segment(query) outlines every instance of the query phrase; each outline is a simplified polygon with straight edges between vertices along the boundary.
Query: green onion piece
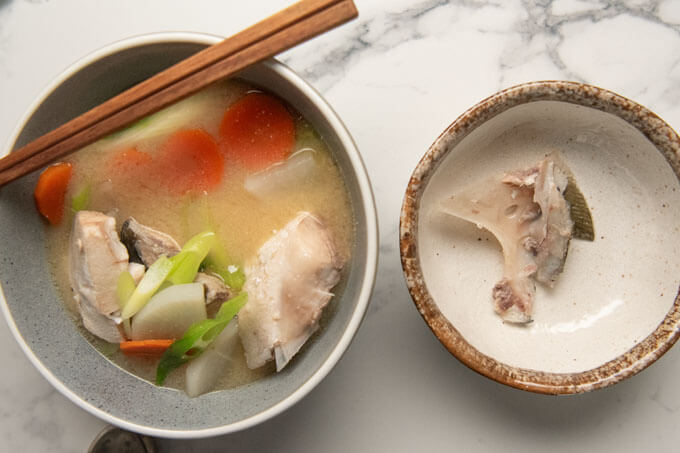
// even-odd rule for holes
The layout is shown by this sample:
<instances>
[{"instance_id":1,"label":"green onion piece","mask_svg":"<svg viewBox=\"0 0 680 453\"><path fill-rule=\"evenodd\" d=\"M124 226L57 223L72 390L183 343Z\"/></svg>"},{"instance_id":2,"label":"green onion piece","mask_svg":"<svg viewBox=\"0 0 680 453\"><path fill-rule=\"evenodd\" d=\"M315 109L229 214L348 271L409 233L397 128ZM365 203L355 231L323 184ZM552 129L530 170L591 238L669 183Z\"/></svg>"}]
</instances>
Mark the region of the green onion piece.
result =
<instances>
[{"instance_id":1,"label":"green onion piece","mask_svg":"<svg viewBox=\"0 0 680 453\"><path fill-rule=\"evenodd\" d=\"M240 267L232 265L232 266L227 267L226 272L221 273L221 274L227 285L231 288L235 289L236 291L240 291L244 284L245 284L246 278L244 271Z\"/></svg>"},{"instance_id":2,"label":"green onion piece","mask_svg":"<svg viewBox=\"0 0 680 453\"><path fill-rule=\"evenodd\" d=\"M148 302L168 276L173 267L173 262L164 255L149 267L144 276L135 290L122 310L121 316L123 320L131 318L134 315Z\"/></svg>"},{"instance_id":3,"label":"green onion piece","mask_svg":"<svg viewBox=\"0 0 680 453\"><path fill-rule=\"evenodd\" d=\"M169 286L176 284L189 283L184 281L189 274L193 263L195 260L195 254L191 252L184 253L180 252L180 253L170 258L172 264L172 268L168 277L164 285ZM181 283L175 283L176 281Z\"/></svg>"},{"instance_id":4,"label":"green onion piece","mask_svg":"<svg viewBox=\"0 0 680 453\"><path fill-rule=\"evenodd\" d=\"M176 285L190 283L194 280L200 265L200 258L199 260L193 252L187 256L187 259L182 262L180 266L177 266L175 270L169 278L169 282L173 285Z\"/></svg>"},{"instance_id":5,"label":"green onion piece","mask_svg":"<svg viewBox=\"0 0 680 453\"><path fill-rule=\"evenodd\" d=\"M207 256L201 265L205 269L220 276L229 287L239 292L245 282L245 275L243 271L229 256L225 248L221 246L222 242L219 237L215 234L215 242ZM203 228L210 231L216 231L214 218L211 211L210 202L208 197L201 197L197 199L186 199L183 211L182 219L185 231L189 231L191 226L198 224Z\"/></svg>"},{"instance_id":6,"label":"green onion piece","mask_svg":"<svg viewBox=\"0 0 680 453\"><path fill-rule=\"evenodd\" d=\"M194 236L186 242L183 248L182 247L182 252L190 251L202 254L207 255L213 247L216 236L214 232L210 231L205 231Z\"/></svg>"},{"instance_id":7,"label":"green onion piece","mask_svg":"<svg viewBox=\"0 0 680 453\"><path fill-rule=\"evenodd\" d=\"M127 271L123 271L119 277L117 284L117 289L116 291L118 303L121 309L122 310L130 299L136 288L136 286L133 276Z\"/></svg>"},{"instance_id":8,"label":"green onion piece","mask_svg":"<svg viewBox=\"0 0 680 453\"><path fill-rule=\"evenodd\" d=\"M206 269L218 275L224 280L225 284L236 291L240 291L244 284L246 279L244 271L239 267L235 265L229 265L225 267L216 265L209 257L204 263Z\"/></svg>"},{"instance_id":9,"label":"green onion piece","mask_svg":"<svg viewBox=\"0 0 680 453\"><path fill-rule=\"evenodd\" d=\"M205 258L214 246L216 241L216 236L214 232L210 231L206 231L193 237L187 242L179 253L170 259L173 264L173 267L168 277L168 281L173 284L183 284L193 282L201 264Z\"/></svg>"},{"instance_id":10,"label":"green onion piece","mask_svg":"<svg viewBox=\"0 0 680 453\"><path fill-rule=\"evenodd\" d=\"M234 264L223 247L219 245L220 241L216 238L216 244L211 250L203 264L206 269L220 276L229 287L239 292L245 282L245 275L242 269Z\"/></svg>"},{"instance_id":11,"label":"green onion piece","mask_svg":"<svg viewBox=\"0 0 680 453\"><path fill-rule=\"evenodd\" d=\"M198 357L212 342L222 331L247 302L247 293L242 293L237 296L223 303L214 319L207 319L194 324L186 331L182 338L176 341L166 350L161 358L157 369L156 380L156 385L163 385L168 373L194 358Z\"/></svg>"},{"instance_id":12,"label":"green onion piece","mask_svg":"<svg viewBox=\"0 0 680 453\"><path fill-rule=\"evenodd\" d=\"M88 184L80 190L72 199L71 204L71 209L73 213L79 212L79 211L87 209L90 201L91 191L91 186Z\"/></svg>"}]
</instances>

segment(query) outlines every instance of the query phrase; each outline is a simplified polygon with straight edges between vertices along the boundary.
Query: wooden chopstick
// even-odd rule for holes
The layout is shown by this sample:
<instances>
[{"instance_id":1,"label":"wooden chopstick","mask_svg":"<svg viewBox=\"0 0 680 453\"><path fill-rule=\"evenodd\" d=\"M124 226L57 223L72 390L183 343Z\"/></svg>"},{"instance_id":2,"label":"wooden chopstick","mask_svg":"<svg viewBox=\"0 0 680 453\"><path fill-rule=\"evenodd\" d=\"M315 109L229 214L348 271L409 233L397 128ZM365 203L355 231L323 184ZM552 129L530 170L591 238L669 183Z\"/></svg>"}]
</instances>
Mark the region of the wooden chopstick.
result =
<instances>
[{"instance_id":1,"label":"wooden chopstick","mask_svg":"<svg viewBox=\"0 0 680 453\"><path fill-rule=\"evenodd\" d=\"M0 186L42 167L125 126L170 104L191 95L208 85L229 76L254 63L266 59L350 20L358 15L352 0L303 0L233 36L204 50L122 93L19 149L0 160Z\"/></svg>"},{"instance_id":2,"label":"wooden chopstick","mask_svg":"<svg viewBox=\"0 0 680 453\"><path fill-rule=\"evenodd\" d=\"M39 138L4 159L0 160L0 171L35 154L59 141L144 98L218 61L242 50L252 43L271 35L304 18L338 2L340 0L303 0L223 41L200 52L186 59L122 93Z\"/></svg>"}]
</instances>

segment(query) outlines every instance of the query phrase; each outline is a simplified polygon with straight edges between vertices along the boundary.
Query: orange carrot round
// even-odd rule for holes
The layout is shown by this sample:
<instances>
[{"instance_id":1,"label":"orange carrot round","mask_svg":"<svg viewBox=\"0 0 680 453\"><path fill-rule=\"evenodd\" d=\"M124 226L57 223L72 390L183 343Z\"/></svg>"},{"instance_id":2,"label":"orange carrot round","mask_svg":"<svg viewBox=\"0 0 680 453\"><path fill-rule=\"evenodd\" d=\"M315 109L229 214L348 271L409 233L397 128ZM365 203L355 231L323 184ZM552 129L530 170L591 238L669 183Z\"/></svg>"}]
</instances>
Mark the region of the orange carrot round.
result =
<instances>
[{"instance_id":1,"label":"orange carrot round","mask_svg":"<svg viewBox=\"0 0 680 453\"><path fill-rule=\"evenodd\" d=\"M36 185L34 192L34 198L38 211L47 219L50 224L55 225L59 224L63 217L65 197L72 174L72 165L69 163L58 163L47 168L42 172Z\"/></svg>"},{"instance_id":2,"label":"orange carrot round","mask_svg":"<svg viewBox=\"0 0 680 453\"><path fill-rule=\"evenodd\" d=\"M195 190L210 190L216 187L222 180L224 169L224 159L216 142L211 135L201 129L192 129L190 130L181 130L171 135L161 148L158 164L161 178L165 181L169 189L177 193L183 193Z\"/></svg>"},{"instance_id":3,"label":"orange carrot round","mask_svg":"<svg viewBox=\"0 0 680 453\"><path fill-rule=\"evenodd\" d=\"M112 159L112 164L117 170L126 172L144 170L152 161L152 157L148 154L140 151L136 148L133 147L117 153Z\"/></svg>"},{"instance_id":4,"label":"orange carrot round","mask_svg":"<svg viewBox=\"0 0 680 453\"><path fill-rule=\"evenodd\" d=\"M220 125L220 136L227 159L231 159L241 163L250 171L262 170L272 164L285 159L291 152L295 142L295 127L293 117L284 105L274 97L263 93L254 92L246 95L235 103L225 112Z\"/></svg>"},{"instance_id":5,"label":"orange carrot round","mask_svg":"<svg viewBox=\"0 0 680 453\"><path fill-rule=\"evenodd\" d=\"M140 189L155 185L157 178L153 176L154 169L152 155L140 151L135 147L124 149L114 154L110 161L109 168L110 168L109 177L118 190L127 191Z\"/></svg>"},{"instance_id":6,"label":"orange carrot round","mask_svg":"<svg viewBox=\"0 0 680 453\"><path fill-rule=\"evenodd\" d=\"M139 340L125 341L120 343L120 350L125 354L129 356L160 357L170 346L175 341L171 339L151 339L149 340Z\"/></svg>"}]
</instances>

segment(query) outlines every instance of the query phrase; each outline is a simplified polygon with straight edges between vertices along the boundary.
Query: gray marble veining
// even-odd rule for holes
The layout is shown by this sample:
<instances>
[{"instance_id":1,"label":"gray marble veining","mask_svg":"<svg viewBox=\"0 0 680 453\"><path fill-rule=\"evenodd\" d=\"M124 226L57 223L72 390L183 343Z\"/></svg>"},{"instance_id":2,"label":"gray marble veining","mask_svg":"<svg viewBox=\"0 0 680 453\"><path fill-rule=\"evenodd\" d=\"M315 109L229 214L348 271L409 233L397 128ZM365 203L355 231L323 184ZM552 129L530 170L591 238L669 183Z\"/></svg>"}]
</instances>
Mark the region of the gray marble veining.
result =
<instances>
[{"instance_id":1,"label":"gray marble veining","mask_svg":"<svg viewBox=\"0 0 680 453\"><path fill-rule=\"evenodd\" d=\"M330 376L303 401L284 414L260 426L230 436L198 441L157 441L162 452L211 451L411 451L426 446L432 450L465 450L588 451L601 450L636 451L653 447L672 450L676 444L680 395L676 377L680 372L680 350L674 348L649 370L612 388L576 397L552 398L511 390L482 378L458 363L441 347L413 307L404 284L399 261L397 226L403 192L413 167L441 131L468 107L494 92L520 82L543 79L571 79L603 86L648 106L676 128L680 126L680 2L673 0L646 1L536 0L424 0L357 0L359 19L282 55L282 60L311 82L340 114L360 147L374 185L379 214L381 241L379 274L369 313L350 349ZM292 2L279 0L257 2L156 0L55 1L0 0L0 140L5 141L38 92L69 63L105 44L131 35L164 30L188 30L227 35ZM0 375L1 451L83 452L103 424L55 392L29 364L3 323L0 327L0 347L6 362Z\"/></svg>"}]
</instances>

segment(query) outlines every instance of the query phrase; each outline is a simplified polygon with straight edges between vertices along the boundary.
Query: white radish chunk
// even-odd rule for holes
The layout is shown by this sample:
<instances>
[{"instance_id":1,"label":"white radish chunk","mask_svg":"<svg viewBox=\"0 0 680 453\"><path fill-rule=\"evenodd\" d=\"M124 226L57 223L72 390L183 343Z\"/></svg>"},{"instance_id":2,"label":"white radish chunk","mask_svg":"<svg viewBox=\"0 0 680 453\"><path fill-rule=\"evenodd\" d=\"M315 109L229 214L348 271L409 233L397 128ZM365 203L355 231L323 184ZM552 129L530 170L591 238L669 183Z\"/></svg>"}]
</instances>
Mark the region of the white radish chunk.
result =
<instances>
[{"instance_id":1,"label":"white radish chunk","mask_svg":"<svg viewBox=\"0 0 680 453\"><path fill-rule=\"evenodd\" d=\"M132 340L161 339L179 339L191 325L207 318L204 296L204 286L198 282L171 286L159 292L151 298L149 302L132 318L131 335Z\"/></svg>"},{"instance_id":2,"label":"white radish chunk","mask_svg":"<svg viewBox=\"0 0 680 453\"><path fill-rule=\"evenodd\" d=\"M191 397L195 397L208 392L212 390L220 379L238 351L238 344L239 340L237 319L233 319L225 328L208 348L198 357L190 362L186 370L186 393Z\"/></svg>"},{"instance_id":3,"label":"white radish chunk","mask_svg":"<svg viewBox=\"0 0 680 453\"><path fill-rule=\"evenodd\" d=\"M266 197L283 189L299 184L307 179L314 174L317 169L317 164L315 154L317 152L310 148L305 148L294 153L286 160L282 162L276 163L264 170L250 175L245 179L245 190L260 198Z\"/></svg>"}]
</instances>

